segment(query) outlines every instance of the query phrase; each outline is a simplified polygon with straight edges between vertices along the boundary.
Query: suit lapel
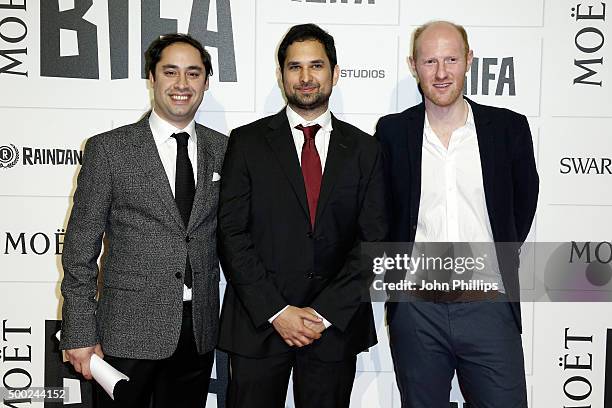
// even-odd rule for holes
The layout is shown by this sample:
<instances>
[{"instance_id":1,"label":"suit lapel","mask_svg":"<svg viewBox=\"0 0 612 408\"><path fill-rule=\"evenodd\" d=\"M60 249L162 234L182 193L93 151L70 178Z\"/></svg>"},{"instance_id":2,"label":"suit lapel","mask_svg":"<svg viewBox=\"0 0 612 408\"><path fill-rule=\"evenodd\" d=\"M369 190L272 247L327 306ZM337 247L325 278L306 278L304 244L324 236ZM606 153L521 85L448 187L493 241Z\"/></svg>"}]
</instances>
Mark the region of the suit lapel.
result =
<instances>
[{"instance_id":1,"label":"suit lapel","mask_svg":"<svg viewBox=\"0 0 612 408\"><path fill-rule=\"evenodd\" d=\"M185 229L183 221L174 199L168 178L162 164L149 124L149 115L147 114L138 122L135 125L134 153L135 161L141 168L144 174L148 176L154 185L154 189L158 195L161 201L170 213L180 228Z\"/></svg>"},{"instance_id":2,"label":"suit lapel","mask_svg":"<svg viewBox=\"0 0 612 408\"><path fill-rule=\"evenodd\" d=\"M297 157L296 150L288 120L284 108L276 115L272 117L268 125L270 130L265 136L292 188L292 189L304 212L307 218L309 213L301 168Z\"/></svg>"},{"instance_id":3,"label":"suit lapel","mask_svg":"<svg viewBox=\"0 0 612 408\"><path fill-rule=\"evenodd\" d=\"M411 178L410 205L410 213L414 215L414 223L418 218L418 213L420 200L421 190L422 160L422 150L424 134L425 112L425 105L422 103L407 112L406 147L408 154L409 166Z\"/></svg>"},{"instance_id":4,"label":"suit lapel","mask_svg":"<svg viewBox=\"0 0 612 408\"><path fill-rule=\"evenodd\" d=\"M315 229L316 227L316 222L320 217L324 210L335 185L336 180L340 171L344 166L349 157L354 144L352 140L341 129L339 121L332 115L332 130L330 137L328 149L319 198L317 205L317 214L315 220Z\"/></svg>"},{"instance_id":5,"label":"suit lapel","mask_svg":"<svg viewBox=\"0 0 612 408\"><path fill-rule=\"evenodd\" d=\"M204 210L207 193L210 189L212 185L212 181L214 166L214 158L208 145L209 141L206 134L206 129L199 127L196 123L197 143L197 182L195 195L192 210L188 227L188 231L196 225L205 212Z\"/></svg>"},{"instance_id":6,"label":"suit lapel","mask_svg":"<svg viewBox=\"0 0 612 408\"><path fill-rule=\"evenodd\" d=\"M493 214L494 206L492 201L495 193L495 141L493 125L491 119L484 113L479 105L466 98L470 104L473 113L477 136L482 172L483 184L489 217L491 221L495 219Z\"/></svg>"}]
</instances>

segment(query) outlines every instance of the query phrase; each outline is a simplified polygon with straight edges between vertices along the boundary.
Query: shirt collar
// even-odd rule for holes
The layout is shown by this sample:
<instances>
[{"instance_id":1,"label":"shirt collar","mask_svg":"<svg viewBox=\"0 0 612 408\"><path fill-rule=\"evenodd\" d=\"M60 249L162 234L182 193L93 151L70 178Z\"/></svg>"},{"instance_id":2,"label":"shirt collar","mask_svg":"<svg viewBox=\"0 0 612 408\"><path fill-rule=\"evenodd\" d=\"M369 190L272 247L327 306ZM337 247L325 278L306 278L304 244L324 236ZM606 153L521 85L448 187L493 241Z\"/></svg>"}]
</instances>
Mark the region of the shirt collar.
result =
<instances>
[{"instance_id":1,"label":"shirt collar","mask_svg":"<svg viewBox=\"0 0 612 408\"><path fill-rule=\"evenodd\" d=\"M161 144L169 140L173 134L183 132L190 134L190 138L197 146L197 134L195 130L195 118L191 120L185 128L179 129L162 118L153 109L149 118L149 124L156 143Z\"/></svg>"},{"instance_id":2,"label":"shirt collar","mask_svg":"<svg viewBox=\"0 0 612 408\"><path fill-rule=\"evenodd\" d=\"M465 124L459 128L454 131L462 133L465 131L474 131L476 130L474 118L472 109L470 104L464 98L464 103L466 104L468 109L468 113ZM438 138L435 133L431 127L426 113L425 112L424 130L424 134L428 141L432 143Z\"/></svg>"},{"instance_id":3,"label":"shirt collar","mask_svg":"<svg viewBox=\"0 0 612 408\"><path fill-rule=\"evenodd\" d=\"M332 120L331 113L329 108L321 115L313 120L308 121L303 118L297 113L287 104L286 113L288 118L289 124L292 129L299 125L310 126L316 124L320 125L322 129L328 132L331 132L333 128L332 125Z\"/></svg>"}]
</instances>

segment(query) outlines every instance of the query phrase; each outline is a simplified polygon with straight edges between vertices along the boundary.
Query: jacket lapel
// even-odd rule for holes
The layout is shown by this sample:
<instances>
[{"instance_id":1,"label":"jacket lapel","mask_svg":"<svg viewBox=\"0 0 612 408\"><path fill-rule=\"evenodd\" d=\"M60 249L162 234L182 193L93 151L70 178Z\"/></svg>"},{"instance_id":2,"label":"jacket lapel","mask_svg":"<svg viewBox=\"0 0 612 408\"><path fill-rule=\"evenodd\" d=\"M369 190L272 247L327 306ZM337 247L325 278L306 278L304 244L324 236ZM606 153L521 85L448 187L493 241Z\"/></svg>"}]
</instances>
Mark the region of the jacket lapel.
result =
<instances>
[{"instance_id":1,"label":"jacket lapel","mask_svg":"<svg viewBox=\"0 0 612 408\"><path fill-rule=\"evenodd\" d=\"M205 211L205 201L208 196L208 192L212 186L212 181L215 159L208 144L207 132L205 128L201 128L196 123L197 143L197 154L198 158L197 163L197 182L195 195L189 223L187 230L190 231L193 226L198 224Z\"/></svg>"},{"instance_id":2,"label":"jacket lapel","mask_svg":"<svg viewBox=\"0 0 612 408\"><path fill-rule=\"evenodd\" d=\"M300 165L297 157L296 150L288 120L284 109L272 117L268 125L270 130L265 136L293 190L304 212L305 216L309 219L309 214L304 183Z\"/></svg>"},{"instance_id":3,"label":"jacket lapel","mask_svg":"<svg viewBox=\"0 0 612 408\"><path fill-rule=\"evenodd\" d=\"M170 213L180 228L184 230L184 224L177 206L174 199L168 178L162 164L149 124L149 113L143 117L140 121L135 124L134 153L135 162L141 167L143 174L149 177L154 186L154 189L158 195L161 201Z\"/></svg>"},{"instance_id":4,"label":"jacket lapel","mask_svg":"<svg viewBox=\"0 0 612 408\"><path fill-rule=\"evenodd\" d=\"M494 214L494 203L492 202L495 192L495 141L493 124L490 118L482 110L480 105L466 98L470 104L473 113L477 135L478 145L482 171L483 185L489 218L492 224L495 219Z\"/></svg>"},{"instance_id":5,"label":"jacket lapel","mask_svg":"<svg viewBox=\"0 0 612 408\"><path fill-rule=\"evenodd\" d=\"M411 188L410 195L410 214L414 214L414 221L415 225L418 218L418 213L420 200L421 190L422 158L422 150L424 133L425 113L425 106L422 102L413 109L407 110L406 125L406 148L408 152L409 168L412 181L410 184Z\"/></svg>"},{"instance_id":6,"label":"jacket lapel","mask_svg":"<svg viewBox=\"0 0 612 408\"><path fill-rule=\"evenodd\" d=\"M332 131L330 137L328 149L319 198L317 205L317 214L315 220L315 229L317 224L316 222L320 217L324 210L335 185L336 180L341 169L345 167L345 163L349 159L351 150L354 146L353 142L346 134L342 132L339 121L332 114Z\"/></svg>"}]
</instances>

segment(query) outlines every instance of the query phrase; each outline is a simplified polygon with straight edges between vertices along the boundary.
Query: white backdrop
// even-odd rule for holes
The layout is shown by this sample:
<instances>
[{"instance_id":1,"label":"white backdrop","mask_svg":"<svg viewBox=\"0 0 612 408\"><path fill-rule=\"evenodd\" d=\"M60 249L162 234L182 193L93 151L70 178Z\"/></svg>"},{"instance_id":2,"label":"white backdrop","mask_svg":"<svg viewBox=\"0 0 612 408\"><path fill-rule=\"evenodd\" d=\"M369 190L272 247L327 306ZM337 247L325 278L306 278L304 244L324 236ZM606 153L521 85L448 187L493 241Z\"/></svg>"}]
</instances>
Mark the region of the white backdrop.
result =
<instances>
[{"instance_id":1,"label":"white backdrop","mask_svg":"<svg viewBox=\"0 0 612 408\"><path fill-rule=\"evenodd\" d=\"M342 76L332 95L332 112L371 134L380 115L400 111L421 101L406 62L413 28L431 19L449 19L466 26L477 63L467 78L466 95L479 102L513 109L529 116L541 180L538 214L528 240L543 242L573 241L610 242L612 226L612 130L611 3L607 1L531 0L429 0L131 0L0 0L0 321L0 387L26 385L37 387L71 383L69 373L54 360L52 332L53 321L60 319L61 244L79 168L79 153L89 136L137 120L149 107L150 92L141 76L142 43L147 44L154 35L169 31L191 32L205 41L213 58L215 74L197 117L199 122L227 134L233 128L280 110L284 103L276 78L276 46L287 29L295 23L316 22L335 36ZM604 407L606 358L610 358L608 381L612 392L612 356L605 356L608 343L612 355L612 308L609 303L539 303L523 304L525 360L530 407ZM375 305L379 344L359 359L352 407L399 407L381 304ZM604 282L588 289L602 291L612 288L610 262L602 251ZM72 406L87 406L87 386L72 388L83 393ZM210 393L208 407L223 406L221 394ZM212 374L220 376L211 391L219 391L224 383L221 367ZM461 395L454 386L451 401L463 408ZM565 341L568 336L582 337L581 341Z\"/></svg>"}]
</instances>

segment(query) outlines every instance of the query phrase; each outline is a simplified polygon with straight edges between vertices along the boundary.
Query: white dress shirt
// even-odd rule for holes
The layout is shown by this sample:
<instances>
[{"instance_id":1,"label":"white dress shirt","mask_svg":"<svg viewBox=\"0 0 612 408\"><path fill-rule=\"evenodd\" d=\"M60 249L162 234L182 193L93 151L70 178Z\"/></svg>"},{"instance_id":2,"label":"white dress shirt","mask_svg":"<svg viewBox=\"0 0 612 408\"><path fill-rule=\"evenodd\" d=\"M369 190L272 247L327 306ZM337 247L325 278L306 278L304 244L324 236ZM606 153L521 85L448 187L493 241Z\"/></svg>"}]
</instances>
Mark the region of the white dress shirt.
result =
<instances>
[{"instance_id":1,"label":"white dress shirt","mask_svg":"<svg viewBox=\"0 0 612 408\"><path fill-rule=\"evenodd\" d=\"M468 109L467 122L452 133L447 150L431 127L426 113L424 123L421 172L421 193L415 242L454 242L493 243L493 236L486 203L477 134L473 114L469 103L465 102ZM488 256L489 263L484 271L475 273L471 279L481 279L486 282L498 284L499 290L503 293L504 289L495 253ZM474 251L474 255L479 256L480 251Z\"/></svg>"},{"instance_id":2,"label":"white dress shirt","mask_svg":"<svg viewBox=\"0 0 612 408\"><path fill-rule=\"evenodd\" d=\"M294 127L301 125L305 127L317 124L321 126L315 137L315 145L321 161L322 170L324 173L331 132L333 129L332 127L331 114L329 109L325 111L322 115L313 120L307 121L289 107L287 106L286 111L294 142L298 159L301 166L301 154L304 141L304 135L302 131Z\"/></svg>"},{"instance_id":3,"label":"white dress shirt","mask_svg":"<svg viewBox=\"0 0 612 408\"><path fill-rule=\"evenodd\" d=\"M188 155L191 162L194 174L194 180L197 186L197 135L195 129L195 118L184 129L179 129L174 126L163 119L153 110L150 115L149 119L149 123L159 155L170 185L174 197L175 193L175 181L176 167L177 145L177 140L171 137L176 133L186 132L190 135L188 142ZM192 289L184 285L183 296L183 301L190 301L192 298Z\"/></svg>"},{"instance_id":4,"label":"white dress shirt","mask_svg":"<svg viewBox=\"0 0 612 408\"><path fill-rule=\"evenodd\" d=\"M331 114L329 108L320 116L312 120L308 121L303 118L287 105L286 111L294 142L297 156L301 167L301 157L302 147L304 143L304 134L301 130L294 128L299 125L306 127L317 124L321 126L315 136L315 145L320 158L322 170L324 172L327 155L332 127ZM289 305L287 305L277 313L270 318L268 322L272 323ZM322 316L316 311L315 312L323 321L325 328L331 327L331 323Z\"/></svg>"}]
</instances>

